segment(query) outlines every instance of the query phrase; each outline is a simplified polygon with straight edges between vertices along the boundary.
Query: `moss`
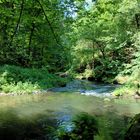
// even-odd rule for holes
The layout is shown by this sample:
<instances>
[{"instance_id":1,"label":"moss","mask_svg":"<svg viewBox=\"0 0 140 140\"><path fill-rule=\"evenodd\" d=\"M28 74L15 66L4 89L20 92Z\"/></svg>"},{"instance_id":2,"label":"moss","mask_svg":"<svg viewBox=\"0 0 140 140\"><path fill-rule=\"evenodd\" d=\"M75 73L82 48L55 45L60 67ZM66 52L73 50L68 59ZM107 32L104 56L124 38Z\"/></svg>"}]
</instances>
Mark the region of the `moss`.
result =
<instances>
[{"instance_id":1,"label":"moss","mask_svg":"<svg viewBox=\"0 0 140 140\"><path fill-rule=\"evenodd\" d=\"M130 84L126 84L124 85L123 85L115 90L112 94L115 96L130 96L134 95L136 91L136 87L134 85Z\"/></svg>"},{"instance_id":2,"label":"moss","mask_svg":"<svg viewBox=\"0 0 140 140\"><path fill-rule=\"evenodd\" d=\"M119 75L117 77L116 75L115 81L117 81L117 83L122 84L126 83L128 81L129 77L130 76Z\"/></svg>"}]
</instances>

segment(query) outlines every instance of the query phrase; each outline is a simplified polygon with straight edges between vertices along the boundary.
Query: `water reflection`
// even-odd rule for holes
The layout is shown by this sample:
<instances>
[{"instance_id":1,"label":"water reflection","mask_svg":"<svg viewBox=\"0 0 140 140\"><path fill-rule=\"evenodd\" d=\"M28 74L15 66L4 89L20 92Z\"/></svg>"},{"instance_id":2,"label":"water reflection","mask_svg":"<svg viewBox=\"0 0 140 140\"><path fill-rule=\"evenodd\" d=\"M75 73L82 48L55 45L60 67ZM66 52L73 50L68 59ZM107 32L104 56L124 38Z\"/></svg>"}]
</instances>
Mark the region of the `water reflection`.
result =
<instances>
[{"instance_id":1,"label":"water reflection","mask_svg":"<svg viewBox=\"0 0 140 140\"><path fill-rule=\"evenodd\" d=\"M32 139L37 140L47 140L52 139L55 135L54 133L57 128L57 121L55 117L49 112L50 113L41 114L37 114L29 118L20 118L17 114L16 112L15 112L11 109L3 111L0 112L0 139L3 140L12 140L10 139L17 140L28 140Z\"/></svg>"},{"instance_id":2,"label":"water reflection","mask_svg":"<svg viewBox=\"0 0 140 140\"><path fill-rule=\"evenodd\" d=\"M57 94L47 93L49 94L37 95L26 96L8 97L0 97L0 140L12 140L10 139L19 140L53 140L64 139L63 135L59 135L61 131L61 133L66 134L67 139L69 135L73 140L75 135L77 137L78 133L80 133L87 137L88 133L93 137L90 131L94 132L93 129L97 128L95 132L98 132L94 137L95 140L123 140L124 135L128 124L130 120L135 114L140 112L139 105L138 103L129 103L117 102L113 100L108 101L104 101L104 99L99 98L91 96L84 96L77 94L68 94L70 93ZM83 111L86 117L82 117ZM76 125L73 120L77 119ZM97 120L98 126L94 125ZM80 125L83 121L84 126ZM92 127L92 123L95 127ZM81 135L79 139L82 137L84 139ZM86 130L86 133L83 131Z\"/></svg>"}]
</instances>

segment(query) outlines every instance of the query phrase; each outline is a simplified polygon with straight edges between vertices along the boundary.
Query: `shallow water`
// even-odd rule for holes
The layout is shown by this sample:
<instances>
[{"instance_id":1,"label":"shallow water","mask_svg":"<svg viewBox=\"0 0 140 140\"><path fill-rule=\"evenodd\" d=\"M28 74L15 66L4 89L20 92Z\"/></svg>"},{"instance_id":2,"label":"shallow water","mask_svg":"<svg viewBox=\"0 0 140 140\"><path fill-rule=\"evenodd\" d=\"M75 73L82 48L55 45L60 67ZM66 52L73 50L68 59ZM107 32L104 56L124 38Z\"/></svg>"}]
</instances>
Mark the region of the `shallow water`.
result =
<instances>
[{"instance_id":1,"label":"shallow water","mask_svg":"<svg viewBox=\"0 0 140 140\"><path fill-rule=\"evenodd\" d=\"M25 139L58 139L54 136L53 132L57 131L58 128L62 126L70 132L71 126L71 121L73 117L80 113L85 112L91 115L96 117L99 123L100 136L95 136L97 140L102 139L100 140L122 139L123 133L131 117L140 112L140 102L135 102L135 100L131 99L126 100L122 99L117 100L117 99L104 100L104 98L100 98L93 96L86 96L76 92L56 92L58 93L51 92L47 92L47 93L36 95L9 96L1 96L0 99L0 139L8 139L11 137L11 133L17 136L13 135L13 139L21 139L19 138ZM5 134L5 130L9 132ZM34 135L38 133L38 136ZM18 130L16 129L14 128L18 128ZM34 137L32 138L32 134ZM27 138L23 138L25 136ZM16 130L13 132L14 129ZM19 133L19 135L16 134Z\"/></svg>"},{"instance_id":2,"label":"shallow water","mask_svg":"<svg viewBox=\"0 0 140 140\"><path fill-rule=\"evenodd\" d=\"M79 93L83 95L92 95L98 97L111 97L111 92L116 89L116 88L120 86L121 85L105 84L92 82L85 80L75 80L69 83L64 87L53 88L48 91L57 92L75 92Z\"/></svg>"}]
</instances>

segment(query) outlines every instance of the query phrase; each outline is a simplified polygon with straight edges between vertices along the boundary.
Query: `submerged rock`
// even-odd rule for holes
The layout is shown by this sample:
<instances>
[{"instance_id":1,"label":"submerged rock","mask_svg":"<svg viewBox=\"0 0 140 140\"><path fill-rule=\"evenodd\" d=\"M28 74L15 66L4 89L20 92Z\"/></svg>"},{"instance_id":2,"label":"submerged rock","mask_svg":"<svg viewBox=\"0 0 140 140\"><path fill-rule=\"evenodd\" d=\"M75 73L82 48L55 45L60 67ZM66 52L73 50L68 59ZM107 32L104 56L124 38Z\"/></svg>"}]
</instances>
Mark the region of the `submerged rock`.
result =
<instances>
[{"instance_id":1,"label":"submerged rock","mask_svg":"<svg viewBox=\"0 0 140 140\"><path fill-rule=\"evenodd\" d=\"M136 94L134 95L134 99L140 99L140 96Z\"/></svg>"},{"instance_id":2,"label":"submerged rock","mask_svg":"<svg viewBox=\"0 0 140 140\"><path fill-rule=\"evenodd\" d=\"M108 98L104 98L105 103L106 102L109 102L112 101Z\"/></svg>"}]
</instances>

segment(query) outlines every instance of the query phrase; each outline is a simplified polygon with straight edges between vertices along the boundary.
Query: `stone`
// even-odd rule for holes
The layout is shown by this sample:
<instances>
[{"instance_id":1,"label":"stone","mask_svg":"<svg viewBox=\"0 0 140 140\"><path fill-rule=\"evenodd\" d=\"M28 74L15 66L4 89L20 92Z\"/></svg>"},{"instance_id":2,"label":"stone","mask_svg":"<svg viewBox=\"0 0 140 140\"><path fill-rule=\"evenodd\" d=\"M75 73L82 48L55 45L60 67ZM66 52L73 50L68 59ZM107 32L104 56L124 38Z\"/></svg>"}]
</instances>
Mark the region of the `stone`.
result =
<instances>
[{"instance_id":1,"label":"stone","mask_svg":"<svg viewBox=\"0 0 140 140\"><path fill-rule=\"evenodd\" d=\"M108 98L104 98L105 103L106 102L110 102L112 100Z\"/></svg>"}]
</instances>

